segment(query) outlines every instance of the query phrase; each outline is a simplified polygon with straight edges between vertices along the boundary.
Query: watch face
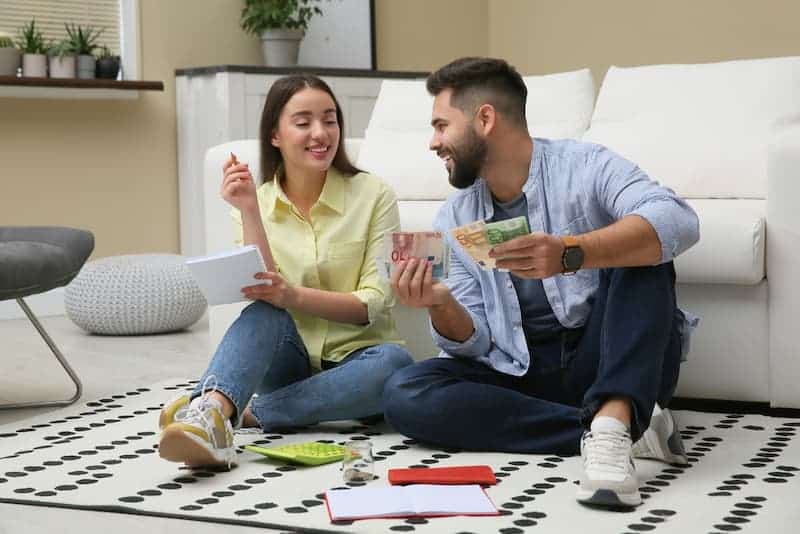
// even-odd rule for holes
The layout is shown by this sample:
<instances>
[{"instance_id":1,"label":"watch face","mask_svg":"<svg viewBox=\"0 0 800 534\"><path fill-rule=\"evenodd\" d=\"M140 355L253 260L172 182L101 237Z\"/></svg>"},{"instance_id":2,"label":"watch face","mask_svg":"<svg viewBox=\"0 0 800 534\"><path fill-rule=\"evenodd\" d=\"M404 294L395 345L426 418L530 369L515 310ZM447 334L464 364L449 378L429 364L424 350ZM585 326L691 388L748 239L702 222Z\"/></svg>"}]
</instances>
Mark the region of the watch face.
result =
<instances>
[{"instance_id":1,"label":"watch face","mask_svg":"<svg viewBox=\"0 0 800 534\"><path fill-rule=\"evenodd\" d=\"M576 271L582 267L584 256L582 249L579 247L569 247L565 249L563 260L564 266L567 271Z\"/></svg>"}]
</instances>

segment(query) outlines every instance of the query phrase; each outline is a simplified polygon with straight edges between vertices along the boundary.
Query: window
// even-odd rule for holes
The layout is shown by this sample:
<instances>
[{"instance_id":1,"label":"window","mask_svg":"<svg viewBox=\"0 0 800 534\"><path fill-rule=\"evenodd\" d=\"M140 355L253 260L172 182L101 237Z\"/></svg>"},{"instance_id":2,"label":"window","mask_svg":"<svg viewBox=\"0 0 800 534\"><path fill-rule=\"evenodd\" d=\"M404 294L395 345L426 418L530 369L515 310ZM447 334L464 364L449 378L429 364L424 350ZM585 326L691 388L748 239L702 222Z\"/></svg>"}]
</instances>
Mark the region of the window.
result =
<instances>
[{"instance_id":1,"label":"window","mask_svg":"<svg viewBox=\"0 0 800 534\"><path fill-rule=\"evenodd\" d=\"M0 0L0 32L10 33L15 39L23 25L34 19L38 28L42 31L46 40L60 40L67 36L65 23L85 26L90 25L97 29L102 28L103 32L98 41L102 45L108 46L114 54L121 54L123 79L132 80L138 79L138 63L137 59L138 39L138 0Z\"/></svg>"}]
</instances>

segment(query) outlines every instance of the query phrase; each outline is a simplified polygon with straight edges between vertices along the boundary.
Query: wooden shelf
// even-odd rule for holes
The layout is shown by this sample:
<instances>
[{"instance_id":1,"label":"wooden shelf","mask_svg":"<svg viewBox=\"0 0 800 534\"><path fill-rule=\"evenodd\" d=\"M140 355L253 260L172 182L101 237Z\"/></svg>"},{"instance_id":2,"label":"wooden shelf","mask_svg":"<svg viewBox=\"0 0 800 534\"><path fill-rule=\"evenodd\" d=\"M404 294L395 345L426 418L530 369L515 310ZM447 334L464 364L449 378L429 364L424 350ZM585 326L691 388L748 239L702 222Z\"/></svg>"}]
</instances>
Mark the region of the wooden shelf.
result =
<instances>
[{"instance_id":1,"label":"wooden shelf","mask_svg":"<svg viewBox=\"0 0 800 534\"><path fill-rule=\"evenodd\" d=\"M69 79L35 78L0 76L0 97L35 98L68 99L137 99L140 91L164 91L164 85L161 81L123 81L99 79Z\"/></svg>"}]
</instances>

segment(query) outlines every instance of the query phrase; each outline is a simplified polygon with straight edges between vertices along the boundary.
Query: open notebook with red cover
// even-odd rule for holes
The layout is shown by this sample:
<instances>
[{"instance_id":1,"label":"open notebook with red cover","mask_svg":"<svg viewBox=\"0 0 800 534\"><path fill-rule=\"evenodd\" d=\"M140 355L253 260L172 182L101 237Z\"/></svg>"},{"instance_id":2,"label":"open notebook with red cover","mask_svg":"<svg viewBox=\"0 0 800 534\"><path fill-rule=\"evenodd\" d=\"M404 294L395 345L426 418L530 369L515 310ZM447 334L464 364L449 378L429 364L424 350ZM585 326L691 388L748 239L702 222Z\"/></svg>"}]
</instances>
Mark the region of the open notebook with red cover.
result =
<instances>
[{"instance_id":1,"label":"open notebook with red cover","mask_svg":"<svg viewBox=\"0 0 800 534\"><path fill-rule=\"evenodd\" d=\"M331 521L342 520L354 520L372 518L424 517L463 515L476 516L488 516L499 515L498 510L480 485L433 485L417 484L408 486L391 486L356 488L345 490L329 490L325 495L327 509Z\"/></svg>"},{"instance_id":2,"label":"open notebook with red cover","mask_svg":"<svg viewBox=\"0 0 800 534\"><path fill-rule=\"evenodd\" d=\"M397 468L388 470L388 478L391 485L421 484L445 484L450 485L469 484L492 485L496 484L497 480L491 467L487 465L479 465L477 466L462 466L427 468Z\"/></svg>"}]
</instances>

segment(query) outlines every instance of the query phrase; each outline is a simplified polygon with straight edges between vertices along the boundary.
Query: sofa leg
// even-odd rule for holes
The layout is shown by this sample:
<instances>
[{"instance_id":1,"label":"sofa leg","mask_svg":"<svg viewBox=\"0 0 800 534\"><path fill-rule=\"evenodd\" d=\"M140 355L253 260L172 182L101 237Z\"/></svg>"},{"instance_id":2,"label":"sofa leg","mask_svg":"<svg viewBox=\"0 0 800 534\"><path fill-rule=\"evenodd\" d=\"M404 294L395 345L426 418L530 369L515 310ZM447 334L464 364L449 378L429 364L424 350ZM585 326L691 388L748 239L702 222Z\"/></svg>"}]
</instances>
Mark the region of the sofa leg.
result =
<instances>
[{"instance_id":1,"label":"sofa leg","mask_svg":"<svg viewBox=\"0 0 800 534\"><path fill-rule=\"evenodd\" d=\"M20 403L0 404L0 409L7 409L37 407L62 406L70 405L76 401L81 397L83 388L80 380L67 361L39 321L22 298L16 298L18 303L37 330L61 365L69 376L76 387L76 393L70 398L62 400L48 401L36 401Z\"/></svg>"}]
</instances>

